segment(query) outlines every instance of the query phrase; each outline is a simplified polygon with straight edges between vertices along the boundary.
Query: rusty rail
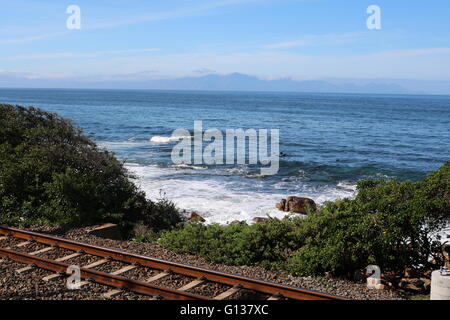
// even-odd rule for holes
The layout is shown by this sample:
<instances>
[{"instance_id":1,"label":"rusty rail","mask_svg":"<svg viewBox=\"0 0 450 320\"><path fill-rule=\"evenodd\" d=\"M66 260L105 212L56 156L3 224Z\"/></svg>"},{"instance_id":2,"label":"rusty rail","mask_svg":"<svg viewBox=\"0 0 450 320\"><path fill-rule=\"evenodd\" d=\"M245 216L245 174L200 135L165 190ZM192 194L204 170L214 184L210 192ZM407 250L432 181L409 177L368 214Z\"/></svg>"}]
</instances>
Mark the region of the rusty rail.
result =
<instances>
[{"instance_id":1,"label":"rusty rail","mask_svg":"<svg viewBox=\"0 0 450 320\"><path fill-rule=\"evenodd\" d=\"M162 260L149 257L96 246L52 236L5 226L0 226L0 233L14 237L74 251L80 251L91 255L110 259L124 263L133 264L164 271L170 271L177 274L233 286L255 291L275 296L298 300L346 300L340 297L309 290L253 279L237 275L219 272L182 264ZM158 290L158 294L169 299L208 299L208 298L180 291L157 287L143 282L137 283L132 280L88 269L82 269L82 274L87 278L104 284L145 294L153 294ZM58 272L67 267L65 264L5 249L0 249L0 256L6 256L12 259L29 264L34 263L42 268Z\"/></svg>"},{"instance_id":2,"label":"rusty rail","mask_svg":"<svg viewBox=\"0 0 450 320\"><path fill-rule=\"evenodd\" d=\"M91 280L98 283L135 292L141 294L152 296L160 296L167 299L186 300L209 300L209 298L193 294L156 286L144 282L133 280L118 276L90 269L80 268L81 274L81 278L85 280ZM64 263L46 259L31 255L6 249L0 248L0 256L6 257L12 260L27 264L33 264L40 268L58 273L65 273L69 266L70 265Z\"/></svg>"}]
</instances>

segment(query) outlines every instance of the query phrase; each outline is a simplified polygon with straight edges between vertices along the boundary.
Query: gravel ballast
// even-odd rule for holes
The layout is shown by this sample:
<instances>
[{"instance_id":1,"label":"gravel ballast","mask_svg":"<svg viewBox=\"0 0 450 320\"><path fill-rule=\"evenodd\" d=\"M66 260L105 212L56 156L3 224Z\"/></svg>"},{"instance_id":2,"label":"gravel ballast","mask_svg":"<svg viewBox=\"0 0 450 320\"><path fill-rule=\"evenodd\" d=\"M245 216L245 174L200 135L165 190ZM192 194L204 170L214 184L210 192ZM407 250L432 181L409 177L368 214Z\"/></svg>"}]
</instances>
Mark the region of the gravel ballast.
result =
<instances>
[{"instance_id":1,"label":"gravel ballast","mask_svg":"<svg viewBox=\"0 0 450 320\"><path fill-rule=\"evenodd\" d=\"M202 258L194 255L175 253L157 244L105 239L91 235L87 232L89 228L82 228L66 230L47 227L31 228L35 232L47 233L80 242L152 257L159 259L195 266L212 270L240 275L251 278L283 284L359 300L383 300L402 299L401 295L395 290L369 290L364 283L356 283L343 279L281 276L260 267L252 266L230 266L209 262ZM0 300L36 300L72 300L77 299L104 300L103 294L113 288L91 282L78 290L68 290L65 284L67 280L62 277L50 282L46 282L41 279L53 272L36 268L24 274L19 274L15 271L26 266L26 265L6 259L0 264ZM212 297L224 291L227 287L219 284L199 286L189 292ZM154 284L175 288L186 284L192 279L184 279L175 274ZM154 270L148 270L144 268L137 268L122 275L135 279L144 280L156 274ZM67 263L83 266L100 259L89 255L85 255L68 261ZM123 292L113 298L117 300L128 300L132 299L147 300L152 298L128 292ZM62 249L55 249L39 256L51 259L63 256L74 252ZM118 261L94 268L99 271L111 272L125 266ZM21 252L30 252L41 249L46 246L37 243L33 243L21 248ZM24 241L12 239L10 244L7 240L0 243L1 248ZM237 295L230 298L238 298ZM170 280L175 280L171 284Z\"/></svg>"}]
</instances>

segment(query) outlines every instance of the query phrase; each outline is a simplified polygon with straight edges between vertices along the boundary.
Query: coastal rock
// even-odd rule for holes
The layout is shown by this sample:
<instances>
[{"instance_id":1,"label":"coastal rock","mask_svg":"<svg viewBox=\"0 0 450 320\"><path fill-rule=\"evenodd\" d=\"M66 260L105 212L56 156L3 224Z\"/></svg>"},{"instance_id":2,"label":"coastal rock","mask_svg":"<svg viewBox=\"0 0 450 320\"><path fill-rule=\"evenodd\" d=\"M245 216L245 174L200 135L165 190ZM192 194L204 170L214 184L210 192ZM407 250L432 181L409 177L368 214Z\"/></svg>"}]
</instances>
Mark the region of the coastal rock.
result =
<instances>
[{"instance_id":1,"label":"coastal rock","mask_svg":"<svg viewBox=\"0 0 450 320\"><path fill-rule=\"evenodd\" d=\"M268 218L259 217L255 217L254 219L253 217L253 222L258 223L263 223L269 220Z\"/></svg>"},{"instance_id":2,"label":"coastal rock","mask_svg":"<svg viewBox=\"0 0 450 320\"><path fill-rule=\"evenodd\" d=\"M307 214L308 212L308 207L312 210L316 210L317 206L313 199L301 197L291 196L286 199L282 199L281 202L276 204L276 208L282 211L294 213Z\"/></svg>"},{"instance_id":3,"label":"coastal rock","mask_svg":"<svg viewBox=\"0 0 450 320\"><path fill-rule=\"evenodd\" d=\"M241 225L245 223L245 221L233 220L235 221L230 222L229 225Z\"/></svg>"},{"instance_id":4,"label":"coastal rock","mask_svg":"<svg viewBox=\"0 0 450 320\"><path fill-rule=\"evenodd\" d=\"M286 203L286 199L282 199L281 202L276 204L276 208L281 211L285 211Z\"/></svg>"},{"instance_id":5,"label":"coastal rock","mask_svg":"<svg viewBox=\"0 0 450 320\"><path fill-rule=\"evenodd\" d=\"M317 208L316 204L313 200L309 198L297 197L289 197L287 200L287 211L295 213L307 214L309 208L312 210L316 210Z\"/></svg>"},{"instance_id":6,"label":"coastal rock","mask_svg":"<svg viewBox=\"0 0 450 320\"><path fill-rule=\"evenodd\" d=\"M189 220L189 221L198 222L205 222L206 220L197 213L196 212L192 212L190 217Z\"/></svg>"}]
</instances>

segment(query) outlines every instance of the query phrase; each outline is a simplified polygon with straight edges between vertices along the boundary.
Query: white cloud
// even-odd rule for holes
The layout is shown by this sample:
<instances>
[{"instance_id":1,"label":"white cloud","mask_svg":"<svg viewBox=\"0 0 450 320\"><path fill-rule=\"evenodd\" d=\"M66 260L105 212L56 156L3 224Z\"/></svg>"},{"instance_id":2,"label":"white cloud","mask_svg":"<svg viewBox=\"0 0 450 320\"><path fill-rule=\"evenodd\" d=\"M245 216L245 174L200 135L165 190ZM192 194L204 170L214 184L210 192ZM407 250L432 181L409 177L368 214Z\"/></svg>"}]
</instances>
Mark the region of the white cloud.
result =
<instances>
[{"instance_id":1,"label":"white cloud","mask_svg":"<svg viewBox=\"0 0 450 320\"><path fill-rule=\"evenodd\" d=\"M120 55L138 53L143 53L160 51L160 48L147 48L143 49L137 49L121 50L99 51L87 53L72 53L68 52L62 53L55 53L33 54L29 54L19 55L9 58L5 58L5 60L26 60L49 59L75 58L91 58L100 56L111 55Z\"/></svg>"},{"instance_id":2,"label":"white cloud","mask_svg":"<svg viewBox=\"0 0 450 320\"><path fill-rule=\"evenodd\" d=\"M292 41L290 42L282 42L265 45L264 48L271 49L291 48L307 44L307 42L303 41Z\"/></svg>"},{"instance_id":3,"label":"white cloud","mask_svg":"<svg viewBox=\"0 0 450 320\"><path fill-rule=\"evenodd\" d=\"M38 35L9 39L0 39L0 44L8 44L23 43L50 38L69 34L71 32L69 31L65 32L61 32L49 33Z\"/></svg>"},{"instance_id":4,"label":"white cloud","mask_svg":"<svg viewBox=\"0 0 450 320\"><path fill-rule=\"evenodd\" d=\"M353 43L361 40L365 32L354 32L350 33L334 34L310 35L302 36L301 38L290 41L283 41L264 45L263 48L270 49L278 49L291 48L303 46L316 46L333 45L337 45L349 43Z\"/></svg>"}]
</instances>

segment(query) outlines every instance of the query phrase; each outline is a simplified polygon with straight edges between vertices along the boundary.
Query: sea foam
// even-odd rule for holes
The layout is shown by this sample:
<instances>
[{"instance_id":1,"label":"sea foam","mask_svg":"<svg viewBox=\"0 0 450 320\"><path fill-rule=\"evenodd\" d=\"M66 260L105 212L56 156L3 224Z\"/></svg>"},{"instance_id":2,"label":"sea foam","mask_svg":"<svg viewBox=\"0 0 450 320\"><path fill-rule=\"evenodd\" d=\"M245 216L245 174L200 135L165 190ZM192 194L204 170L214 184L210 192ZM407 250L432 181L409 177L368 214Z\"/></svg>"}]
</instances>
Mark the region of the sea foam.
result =
<instances>
[{"instance_id":1,"label":"sea foam","mask_svg":"<svg viewBox=\"0 0 450 320\"><path fill-rule=\"evenodd\" d=\"M287 213L280 211L275 208L276 203L290 195L296 195L309 197L315 200L318 204L335 199L352 196L353 192L339 188L328 188L316 189L312 187L304 187L302 193L294 192L290 194L274 188L273 192L263 191L267 186L259 185L253 178L249 183L255 188L251 189L242 185L242 176L228 176L226 180L219 176L215 175L199 177L195 168L183 167L159 167L155 165L135 165L127 165L128 169L138 177L136 181L137 185L146 192L148 198L154 200L160 199L162 195L171 200L182 210L189 212L195 211L205 218L207 224L215 223L224 224L237 220L250 222L256 217L269 217L283 218Z\"/></svg>"},{"instance_id":2,"label":"sea foam","mask_svg":"<svg viewBox=\"0 0 450 320\"><path fill-rule=\"evenodd\" d=\"M191 136L169 136L171 137L165 136L153 136L149 141L155 144L168 144L173 142L177 142L183 139L191 139Z\"/></svg>"}]
</instances>

